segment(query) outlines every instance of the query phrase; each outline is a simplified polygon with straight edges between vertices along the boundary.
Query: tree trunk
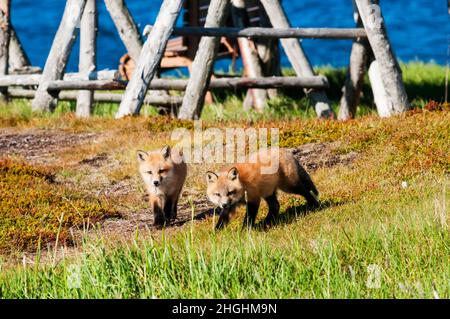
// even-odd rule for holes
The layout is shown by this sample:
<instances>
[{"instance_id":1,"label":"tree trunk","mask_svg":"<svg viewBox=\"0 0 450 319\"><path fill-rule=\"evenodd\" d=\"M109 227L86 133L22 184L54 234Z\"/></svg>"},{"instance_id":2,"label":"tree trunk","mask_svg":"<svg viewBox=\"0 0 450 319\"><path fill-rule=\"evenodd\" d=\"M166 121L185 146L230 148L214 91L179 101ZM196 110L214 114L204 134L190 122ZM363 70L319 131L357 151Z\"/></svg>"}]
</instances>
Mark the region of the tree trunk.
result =
<instances>
[{"instance_id":1,"label":"tree trunk","mask_svg":"<svg viewBox=\"0 0 450 319\"><path fill-rule=\"evenodd\" d=\"M367 33L368 39L377 63L374 67L373 75L379 75L379 80L374 81L371 86L382 85L387 98L386 105L376 105L379 111L381 116L388 116L404 112L410 108L405 88L403 82L401 72L391 47L382 16L380 7L377 5L372 5L370 0L355 0L365 29ZM375 97L376 101L384 100L384 96ZM376 92L374 89L374 96Z\"/></svg>"},{"instance_id":2,"label":"tree trunk","mask_svg":"<svg viewBox=\"0 0 450 319\"><path fill-rule=\"evenodd\" d=\"M205 96L213 70L214 63L220 43L220 38L214 37L203 37L199 43L199 47L192 65L193 71L189 79L185 95L184 96L183 103L179 111L178 118L183 119L192 119L199 118L201 114ZM209 6L208 13L206 18L205 27L218 27L224 24L229 10L229 0L212 0Z\"/></svg>"},{"instance_id":3,"label":"tree trunk","mask_svg":"<svg viewBox=\"0 0 450 319\"><path fill-rule=\"evenodd\" d=\"M9 59L9 69L12 71L26 67L31 65L28 57L23 49L23 47L12 25L10 25L10 36Z\"/></svg>"},{"instance_id":4,"label":"tree trunk","mask_svg":"<svg viewBox=\"0 0 450 319\"><path fill-rule=\"evenodd\" d=\"M238 43L246 76L252 78L262 77L264 75L260 63L255 44L251 39L241 37L243 38L238 38ZM232 18L234 26L240 28L246 27L246 8L244 0L232 0ZM260 89L251 89L246 93L252 95L252 101L255 109L259 112L263 111L267 102L267 91Z\"/></svg>"},{"instance_id":5,"label":"tree trunk","mask_svg":"<svg viewBox=\"0 0 450 319\"><path fill-rule=\"evenodd\" d=\"M343 88L343 94L340 103L340 107L338 117L339 120L347 120L355 117L356 111L360 101L360 99L368 57L367 48L367 40L359 38L353 42L346 82ZM358 27L361 27L362 23L355 4L353 0L354 10L354 18Z\"/></svg>"},{"instance_id":6,"label":"tree trunk","mask_svg":"<svg viewBox=\"0 0 450 319\"><path fill-rule=\"evenodd\" d=\"M123 0L104 0L107 9L118 31L120 37L132 59L135 61L138 61L143 45L141 37L135 22L132 17Z\"/></svg>"},{"instance_id":7,"label":"tree trunk","mask_svg":"<svg viewBox=\"0 0 450 319\"><path fill-rule=\"evenodd\" d=\"M307 57L306 56L298 39L281 39L281 43L287 55L289 60L298 76L314 76L314 71ZM285 13L278 0L261 0L261 1L273 27L278 28L290 28L290 24ZM313 90L308 94L315 101L315 109L318 117L325 118L333 118L334 114L331 108L330 103L324 91Z\"/></svg>"},{"instance_id":8,"label":"tree trunk","mask_svg":"<svg viewBox=\"0 0 450 319\"><path fill-rule=\"evenodd\" d=\"M255 40L255 42L257 47L258 55L262 65L263 71L264 76L282 76L280 60L279 39L277 38L259 38ZM261 15L260 22L260 26L271 31L272 25L269 18L264 10L262 4L259 4ZM272 99L278 96L278 92L277 89L267 89L269 99Z\"/></svg>"},{"instance_id":9,"label":"tree trunk","mask_svg":"<svg viewBox=\"0 0 450 319\"><path fill-rule=\"evenodd\" d=\"M142 105L150 83L156 73L164 53L168 41L176 22L178 16L182 8L183 0L164 0L152 31L146 41L142 50L131 79L128 85L115 118L120 118L128 115L139 114Z\"/></svg>"},{"instance_id":10,"label":"tree trunk","mask_svg":"<svg viewBox=\"0 0 450 319\"><path fill-rule=\"evenodd\" d=\"M97 13L96 0L87 0L83 15L81 20L80 37L80 49L79 72L88 74L96 70L96 44L97 22ZM92 110L94 91L84 90L78 93L76 109L76 117L90 117Z\"/></svg>"},{"instance_id":11,"label":"tree trunk","mask_svg":"<svg viewBox=\"0 0 450 319\"><path fill-rule=\"evenodd\" d=\"M54 109L57 101L53 96L48 93L46 86L48 81L57 80L62 79L66 66L69 57L76 37L76 28L79 24L87 0L67 0L63 16L59 27L56 34L49 54L45 65L40 83L34 99L32 102L32 109L34 110L49 111Z\"/></svg>"},{"instance_id":12,"label":"tree trunk","mask_svg":"<svg viewBox=\"0 0 450 319\"><path fill-rule=\"evenodd\" d=\"M0 0L0 13L1 17L0 22L1 22L0 27L0 76L8 74L9 56L10 31L10 0ZM0 91L0 100L6 101L7 97L7 90L3 87Z\"/></svg>"}]
</instances>

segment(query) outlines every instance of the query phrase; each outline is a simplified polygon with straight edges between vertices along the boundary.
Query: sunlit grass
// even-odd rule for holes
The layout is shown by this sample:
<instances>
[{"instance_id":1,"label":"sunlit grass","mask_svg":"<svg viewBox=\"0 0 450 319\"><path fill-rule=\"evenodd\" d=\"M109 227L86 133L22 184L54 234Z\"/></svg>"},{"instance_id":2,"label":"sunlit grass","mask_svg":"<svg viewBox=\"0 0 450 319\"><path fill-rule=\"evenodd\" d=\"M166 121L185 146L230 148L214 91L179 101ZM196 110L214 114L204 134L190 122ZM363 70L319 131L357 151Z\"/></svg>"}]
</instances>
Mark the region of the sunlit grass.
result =
<instances>
[{"instance_id":1,"label":"sunlit grass","mask_svg":"<svg viewBox=\"0 0 450 319\"><path fill-rule=\"evenodd\" d=\"M213 232L213 218L189 223L175 231L171 229L135 240L128 244L116 244L107 238L87 239L74 249L78 251L54 265L40 261L37 254L34 266L0 268L0 298L288 298L450 298L450 220L449 216L450 132L450 114L448 109L437 111L418 110L386 119L378 118L370 105L360 108L360 118L345 122L316 120L309 99L286 95L271 102L271 107L263 114L242 111L242 98L231 95L221 102L207 107L204 115L205 125L223 128L231 126L280 127L280 145L286 147L296 147L306 143L339 142L335 152L339 154L356 153L355 161L347 165L320 168L311 175L321 194L322 208L307 215L304 200L298 197L281 194L281 217L277 225L269 229L241 230L244 210L240 210L228 228L220 232ZM61 113L33 115L27 105L14 102L15 107L0 107L0 126L19 130L34 127L75 132L104 132L106 136L100 144L79 146L58 156L65 169L58 174L70 177L78 173L68 164L71 160L106 152L121 165L104 173L112 180L121 180L136 173L134 150L155 148L170 142L170 131L178 127L192 129L192 123L155 116L112 120L113 104L89 120L76 119L72 113L74 105L59 106ZM412 63L403 67L406 86L415 106L423 107L418 101L426 102L431 98L441 103L444 90L442 79L444 68L428 64ZM208 165L190 165L186 187L199 189L204 197L204 174ZM345 75L345 71L323 68L321 72L336 74L329 81L337 84ZM57 203L61 189L56 186L51 204L56 205L55 214L66 206ZM141 197L125 205L145 205ZM268 207L262 205L258 220L265 216ZM22 187L15 196L26 198ZM82 182L89 176L80 175L77 181ZM366 91L362 101L371 101ZM48 223L54 231L56 222ZM7 226L2 218L0 225Z\"/></svg>"}]
</instances>

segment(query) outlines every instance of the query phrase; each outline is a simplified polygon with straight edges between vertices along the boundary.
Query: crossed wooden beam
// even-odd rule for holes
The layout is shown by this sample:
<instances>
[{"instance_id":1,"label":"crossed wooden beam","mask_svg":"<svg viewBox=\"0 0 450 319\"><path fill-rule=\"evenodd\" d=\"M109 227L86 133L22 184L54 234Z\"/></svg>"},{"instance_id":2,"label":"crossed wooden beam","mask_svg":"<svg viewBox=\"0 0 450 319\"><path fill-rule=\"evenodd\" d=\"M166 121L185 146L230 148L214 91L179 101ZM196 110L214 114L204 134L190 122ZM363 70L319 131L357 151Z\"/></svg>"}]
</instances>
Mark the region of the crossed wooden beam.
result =
<instances>
[{"instance_id":1,"label":"crossed wooden beam","mask_svg":"<svg viewBox=\"0 0 450 319\"><path fill-rule=\"evenodd\" d=\"M95 0L67 0L65 10L42 74L33 78L29 74L15 79L5 75L4 64L0 58L0 88L4 88L8 84L21 82L39 84L32 103L33 110L51 110L55 105L60 90L79 90L77 97L77 115L89 117L95 90L125 89L116 118L139 113L142 105L149 101L148 89L173 89L185 91L178 114L180 119L194 119L200 116L208 87L218 88L237 87L256 89L274 87L302 87L314 102L316 112L319 117L334 117L333 111L324 90L328 85L326 78L315 75L298 38L354 39L348 76L342 97L339 118L344 119L354 116L360 93L362 80L370 52L373 57L370 61L369 74L378 110L381 116L387 116L405 111L409 106L400 70L391 48L382 16L377 3L369 0L354 0L354 7L357 29L334 29L324 28L292 29L279 0L260 0L273 28L225 28L224 24L231 5L230 0L211 0L204 28L188 27L175 29L175 24L183 4L183 0L164 0L157 18L144 44L123 0L104 0L107 8L131 57L137 62L131 79L127 85L116 81L111 75L99 77L102 71L96 72L95 58L97 15ZM279 38L297 77L261 77L249 74L247 78L211 79L214 63L222 36L237 37L241 48L245 47L245 41L255 37ZM168 40L172 34L202 36L192 67L193 71L188 80L155 79ZM81 31L79 75L71 75L63 73L75 40L76 29L79 24ZM9 10L9 0L0 0L0 9ZM246 6L244 0L232 0L234 7ZM0 28L0 45L4 35L10 28Z\"/></svg>"}]
</instances>

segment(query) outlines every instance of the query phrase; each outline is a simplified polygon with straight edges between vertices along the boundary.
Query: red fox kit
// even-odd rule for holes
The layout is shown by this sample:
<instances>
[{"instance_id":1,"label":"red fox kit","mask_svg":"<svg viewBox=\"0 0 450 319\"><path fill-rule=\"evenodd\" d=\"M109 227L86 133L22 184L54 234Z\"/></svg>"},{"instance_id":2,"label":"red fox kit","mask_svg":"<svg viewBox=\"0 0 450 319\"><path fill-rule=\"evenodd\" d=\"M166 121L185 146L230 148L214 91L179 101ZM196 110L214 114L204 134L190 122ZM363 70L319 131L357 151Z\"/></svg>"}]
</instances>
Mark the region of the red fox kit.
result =
<instances>
[{"instance_id":1,"label":"red fox kit","mask_svg":"<svg viewBox=\"0 0 450 319\"><path fill-rule=\"evenodd\" d=\"M206 173L208 199L222 209L216 228L221 228L229 222L230 216L236 209L238 205L247 203L247 213L244 222L244 226L249 225L253 227L261 200L263 197L269 206L269 212L264 222L270 224L278 214L280 206L276 196L277 189L290 193L302 195L311 206L318 206L318 192L309 175L294 157L291 150L279 148L263 149L251 155L247 163L237 164L233 167L227 167L216 173L210 171ZM273 170L265 172L264 169L274 164L278 165Z\"/></svg>"},{"instance_id":2,"label":"red fox kit","mask_svg":"<svg viewBox=\"0 0 450 319\"><path fill-rule=\"evenodd\" d=\"M172 152L168 145L163 148L149 153L142 151L137 152L140 173L144 181L147 192L148 192L151 209L154 215L154 226L163 226L172 219L175 219L177 214L177 205L181 191L185 181L187 173L187 166L183 159L182 152Z\"/></svg>"}]
</instances>

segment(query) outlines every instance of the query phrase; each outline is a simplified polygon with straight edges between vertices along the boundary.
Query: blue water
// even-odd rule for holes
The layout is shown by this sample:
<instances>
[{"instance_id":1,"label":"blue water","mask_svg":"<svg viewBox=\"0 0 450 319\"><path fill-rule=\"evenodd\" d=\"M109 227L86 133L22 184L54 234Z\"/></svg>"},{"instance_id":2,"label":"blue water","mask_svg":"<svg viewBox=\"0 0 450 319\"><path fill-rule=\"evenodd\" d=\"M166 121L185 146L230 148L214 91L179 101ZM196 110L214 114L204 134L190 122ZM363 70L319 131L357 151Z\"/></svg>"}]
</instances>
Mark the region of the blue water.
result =
<instances>
[{"instance_id":1,"label":"blue water","mask_svg":"<svg viewBox=\"0 0 450 319\"><path fill-rule=\"evenodd\" d=\"M446 0L382 0L381 5L395 53L403 61L419 60L424 61L434 61L440 64L446 64L450 30L449 18ZM13 0L11 16L13 24L33 65L43 67L53 39L57 29L64 9L65 0ZM294 1L284 0L283 4L293 26L298 27L354 27L351 0L302 0ZM98 67L102 69L107 68L117 68L118 60L125 50L118 36L115 28L104 6L103 1L99 1ZM346 66L348 62L351 45L351 41L335 40L303 40L304 48L311 61L315 65ZM141 30L146 25L154 22L162 0L126 0L129 8ZM78 59L78 42L74 48L68 67L68 71L77 71ZM283 64L287 66L287 60L283 55L282 60ZM223 61L219 66L224 67Z\"/></svg>"}]
</instances>

